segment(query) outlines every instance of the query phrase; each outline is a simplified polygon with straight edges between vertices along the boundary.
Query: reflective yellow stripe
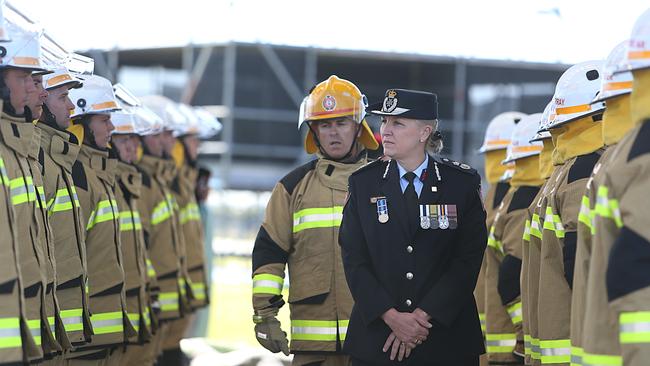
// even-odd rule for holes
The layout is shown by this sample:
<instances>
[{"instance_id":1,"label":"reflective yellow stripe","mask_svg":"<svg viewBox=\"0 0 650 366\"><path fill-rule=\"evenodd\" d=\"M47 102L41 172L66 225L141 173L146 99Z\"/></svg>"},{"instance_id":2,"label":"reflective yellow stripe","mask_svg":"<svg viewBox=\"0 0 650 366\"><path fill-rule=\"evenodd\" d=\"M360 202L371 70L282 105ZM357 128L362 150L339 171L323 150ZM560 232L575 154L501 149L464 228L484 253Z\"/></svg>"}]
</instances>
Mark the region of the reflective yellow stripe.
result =
<instances>
[{"instance_id":1,"label":"reflective yellow stripe","mask_svg":"<svg viewBox=\"0 0 650 366\"><path fill-rule=\"evenodd\" d=\"M62 310L61 309L60 314L64 327L67 332L79 331L83 330L83 309L78 309Z\"/></svg>"},{"instance_id":2,"label":"reflective yellow stripe","mask_svg":"<svg viewBox=\"0 0 650 366\"><path fill-rule=\"evenodd\" d=\"M166 311L179 311L179 296L178 292L174 291L175 292L164 292L160 293L159 298L159 302L161 307L161 311L165 312Z\"/></svg>"},{"instance_id":3,"label":"reflective yellow stripe","mask_svg":"<svg viewBox=\"0 0 650 366\"><path fill-rule=\"evenodd\" d=\"M318 228L335 227L340 226L342 217L343 207L341 206L333 206L335 207L315 208L310 208L301 210L293 214L294 223L293 226L293 232L296 233L306 229Z\"/></svg>"},{"instance_id":4,"label":"reflective yellow stripe","mask_svg":"<svg viewBox=\"0 0 650 366\"><path fill-rule=\"evenodd\" d=\"M4 161L1 157L0 159L0 170L2 182L5 186L9 187L10 183L10 182L6 169Z\"/></svg>"},{"instance_id":5,"label":"reflective yellow stripe","mask_svg":"<svg viewBox=\"0 0 650 366\"><path fill-rule=\"evenodd\" d=\"M17 318L0 318L0 349L17 348L22 347L22 340L20 328L20 319L16 317Z\"/></svg>"},{"instance_id":6,"label":"reflective yellow stripe","mask_svg":"<svg viewBox=\"0 0 650 366\"><path fill-rule=\"evenodd\" d=\"M206 287L205 283L201 282L193 282L191 286L192 290L193 293L196 300L204 300L206 297Z\"/></svg>"},{"instance_id":7,"label":"reflective yellow stripe","mask_svg":"<svg viewBox=\"0 0 650 366\"><path fill-rule=\"evenodd\" d=\"M157 225L164 222L171 217L170 201L164 200L159 202L156 206L152 212L151 221L152 225Z\"/></svg>"},{"instance_id":8,"label":"reflective yellow stripe","mask_svg":"<svg viewBox=\"0 0 650 366\"><path fill-rule=\"evenodd\" d=\"M253 294L263 294L280 295L282 291L284 279L282 277L270 274L258 274L253 277Z\"/></svg>"},{"instance_id":9,"label":"reflective yellow stripe","mask_svg":"<svg viewBox=\"0 0 650 366\"><path fill-rule=\"evenodd\" d=\"M560 340L540 340L540 346L541 360L542 364L565 363L569 363L571 359L571 349L570 340L566 339Z\"/></svg>"},{"instance_id":10,"label":"reflective yellow stripe","mask_svg":"<svg viewBox=\"0 0 650 366\"><path fill-rule=\"evenodd\" d=\"M486 320L485 313L479 313L479 317L481 329L484 334L486 330Z\"/></svg>"},{"instance_id":11,"label":"reflective yellow stripe","mask_svg":"<svg viewBox=\"0 0 650 366\"><path fill-rule=\"evenodd\" d=\"M116 200L103 200L98 203L96 209L92 211L91 216L86 229L89 230L97 224L109 221L119 219L119 212L117 206Z\"/></svg>"},{"instance_id":12,"label":"reflective yellow stripe","mask_svg":"<svg viewBox=\"0 0 650 366\"><path fill-rule=\"evenodd\" d=\"M583 366L583 360L584 352L582 348L573 346L571 348L571 357L570 366Z\"/></svg>"},{"instance_id":13,"label":"reflective yellow stripe","mask_svg":"<svg viewBox=\"0 0 650 366\"><path fill-rule=\"evenodd\" d=\"M131 324L136 331L139 331L140 325L140 314L138 313L127 313L127 316Z\"/></svg>"},{"instance_id":14,"label":"reflective yellow stripe","mask_svg":"<svg viewBox=\"0 0 650 366\"><path fill-rule=\"evenodd\" d=\"M180 217L180 224L184 224L191 221L201 221L200 209L196 203L190 202L185 208L181 209L179 217Z\"/></svg>"},{"instance_id":15,"label":"reflective yellow stripe","mask_svg":"<svg viewBox=\"0 0 650 366\"><path fill-rule=\"evenodd\" d=\"M33 339L34 339L35 344L40 346L41 344L41 319L35 319L33 320L27 320L27 324Z\"/></svg>"},{"instance_id":16,"label":"reflective yellow stripe","mask_svg":"<svg viewBox=\"0 0 650 366\"><path fill-rule=\"evenodd\" d=\"M486 333L486 345L488 353L511 353L516 346L516 334L512 333L499 334L495 333Z\"/></svg>"},{"instance_id":17,"label":"reflective yellow stripe","mask_svg":"<svg viewBox=\"0 0 650 366\"><path fill-rule=\"evenodd\" d=\"M525 241L529 242L530 241L531 229L531 222L528 218L527 220L526 218L524 231L522 239Z\"/></svg>"},{"instance_id":18,"label":"reflective yellow stripe","mask_svg":"<svg viewBox=\"0 0 650 366\"><path fill-rule=\"evenodd\" d=\"M619 338L621 344L642 343L650 343L650 311L641 311L639 312L624 312L619 315Z\"/></svg>"},{"instance_id":19,"label":"reflective yellow stripe","mask_svg":"<svg viewBox=\"0 0 650 366\"><path fill-rule=\"evenodd\" d=\"M73 202L66 187L61 189L57 190L55 198L50 200L47 204L48 215L51 215L56 212L71 210L73 207Z\"/></svg>"},{"instance_id":20,"label":"reflective yellow stripe","mask_svg":"<svg viewBox=\"0 0 650 366\"><path fill-rule=\"evenodd\" d=\"M612 219L616 223L617 227L622 228L623 224L620 212L618 200L609 197L609 188L603 185L599 186L597 194L597 201L595 209L597 215L601 217L606 218Z\"/></svg>"},{"instance_id":21,"label":"reflective yellow stripe","mask_svg":"<svg viewBox=\"0 0 650 366\"><path fill-rule=\"evenodd\" d=\"M516 325L521 323L522 321L522 305L521 301L518 302L508 307L507 310L511 319L512 323Z\"/></svg>"},{"instance_id":22,"label":"reflective yellow stripe","mask_svg":"<svg viewBox=\"0 0 650 366\"><path fill-rule=\"evenodd\" d=\"M586 351L582 358L583 362L582 365L587 366L623 366L623 361L621 355L605 355L586 353Z\"/></svg>"},{"instance_id":23,"label":"reflective yellow stripe","mask_svg":"<svg viewBox=\"0 0 650 366\"><path fill-rule=\"evenodd\" d=\"M38 195L38 199L37 201L39 208L44 209L46 208L46 199L44 191L44 188L41 186L36 186L36 191Z\"/></svg>"},{"instance_id":24,"label":"reflective yellow stripe","mask_svg":"<svg viewBox=\"0 0 650 366\"><path fill-rule=\"evenodd\" d=\"M525 355L527 356L531 356L532 338L529 334L524 334L524 345Z\"/></svg>"},{"instance_id":25,"label":"reflective yellow stripe","mask_svg":"<svg viewBox=\"0 0 650 366\"><path fill-rule=\"evenodd\" d=\"M137 231L142 229L141 221L140 216L138 211L133 211L128 210L126 211L122 211L119 213L120 223L120 231L130 231L134 230Z\"/></svg>"},{"instance_id":26,"label":"reflective yellow stripe","mask_svg":"<svg viewBox=\"0 0 650 366\"><path fill-rule=\"evenodd\" d=\"M540 216L539 215L535 213L532 217L531 224L530 234L535 237L541 239L542 237Z\"/></svg>"},{"instance_id":27,"label":"reflective yellow stripe","mask_svg":"<svg viewBox=\"0 0 650 366\"><path fill-rule=\"evenodd\" d=\"M28 176L29 177L20 177L10 180L9 185L12 202L13 205L17 205L28 202L32 202L36 200L36 190L34 186L32 177Z\"/></svg>"},{"instance_id":28,"label":"reflective yellow stripe","mask_svg":"<svg viewBox=\"0 0 650 366\"><path fill-rule=\"evenodd\" d=\"M146 259L147 269L147 273L150 279L151 278L155 278L157 277L156 272L151 260L148 258Z\"/></svg>"},{"instance_id":29,"label":"reflective yellow stripe","mask_svg":"<svg viewBox=\"0 0 650 366\"><path fill-rule=\"evenodd\" d=\"M105 313L100 313L92 314L90 318L93 328L95 334L99 334L122 333L124 330L123 316L122 312L107 312Z\"/></svg>"},{"instance_id":30,"label":"reflective yellow stripe","mask_svg":"<svg viewBox=\"0 0 650 366\"><path fill-rule=\"evenodd\" d=\"M547 230L553 231L555 233L556 237L561 239L564 238L565 232L563 225L561 221L560 216L554 213L552 207L548 206L547 205L545 219L543 224L543 228Z\"/></svg>"},{"instance_id":31,"label":"reflective yellow stripe","mask_svg":"<svg viewBox=\"0 0 650 366\"><path fill-rule=\"evenodd\" d=\"M339 338L341 341L345 340L348 326L349 320L330 321L314 320L291 320L291 340L308 341L337 341L337 333L339 334Z\"/></svg>"},{"instance_id":32,"label":"reflective yellow stripe","mask_svg":"<svg viewBox=\"0 0 650 366\"><path fill-rule=\"evenodd\" d=\"M490 231L488 237L487 245L502 254L503 254L502 244L501 241L497 240L495 236L495 227L491 225Z\"/></svg>"},{"instance_id":33,"label":"reflective yellow stripe","mask_svg":"<svg viewBox=\"0 0 650 366\"><path fill-rule=\"evenodd\" d=\"M592 226L591 217L590 200L588 196L583 196L582 198L580 210L578 216L578 221L581 222L591 230Z\"/></svg>"},{"instance_id":34,"label":"reflective yellow stripe","mask_svg":"<svg viewBox=\"0 0 650 366\"><path fill-rule=\"evenodd\" d=\"M536 360L540 360L541 358L541 354L540 343L539 339L531 337L531 357Z\"/></svg>"}]
</instances>

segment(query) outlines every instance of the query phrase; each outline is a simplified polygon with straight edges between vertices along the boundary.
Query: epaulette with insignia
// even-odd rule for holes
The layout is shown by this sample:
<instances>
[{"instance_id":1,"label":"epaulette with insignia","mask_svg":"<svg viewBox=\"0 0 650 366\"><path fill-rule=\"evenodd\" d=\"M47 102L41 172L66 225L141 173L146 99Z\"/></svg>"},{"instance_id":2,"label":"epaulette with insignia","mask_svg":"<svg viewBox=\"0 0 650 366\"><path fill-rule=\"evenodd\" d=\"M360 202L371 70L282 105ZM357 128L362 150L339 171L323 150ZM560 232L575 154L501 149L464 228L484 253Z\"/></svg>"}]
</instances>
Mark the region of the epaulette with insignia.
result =
<instances>
[{"instance_id":1,"label":"epaulette with insignia","mask_svg":"<svg viewBox=\"0 0 650 366\"><path fill-rule=\"evenodd\" d=\"M355 175L359 173L367 170L377 166L384 161L380 159L379 159L368 162L367 164L366 164L360 167L351 174L351 175Z\"/></svg>"},{"instance_id":2,"label":"epaulette with insignia","mask_svg":"<svg viewBox=\"0 0 650 366\"><path fill-rule=\"evenodd\" d=\"M456 169L465 173L473 175L478 174L478 172L470 166L464 163L463 163L446 158L436 158L436 161L447 166L452 167Z\"/></svg>"}]
</instances>

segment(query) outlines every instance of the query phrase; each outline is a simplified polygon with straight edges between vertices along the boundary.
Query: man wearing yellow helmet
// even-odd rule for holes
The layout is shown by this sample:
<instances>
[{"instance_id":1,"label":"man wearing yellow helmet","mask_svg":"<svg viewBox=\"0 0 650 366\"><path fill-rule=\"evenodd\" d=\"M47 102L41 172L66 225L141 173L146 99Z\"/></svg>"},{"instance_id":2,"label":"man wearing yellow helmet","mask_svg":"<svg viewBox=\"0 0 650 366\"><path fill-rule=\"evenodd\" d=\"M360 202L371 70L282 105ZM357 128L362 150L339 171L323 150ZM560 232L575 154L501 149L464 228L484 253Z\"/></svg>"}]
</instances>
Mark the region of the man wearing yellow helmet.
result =
<instances>
[{"instance_id":1,"label":"man wearing yellow helmet","mask_svg":"<svg viewBox=\"0 0 650 366\"><path fill-rule=\"evenodd\" d=\"M352 172L367 163L366 149L376 149L378 144L365 120L366 100L354 83L332 76L313 88L302 104L298 126L307 125L309 129L305 141L305 150L311 154L317 153L318 158L290 172L276 184L268 204L264 221L258 233L253 251L253 299L255 334L260 344L272 352L289 354L288 339L276 317L280 308L285 303L282 293L285 269L288 263L291 286L288 299L291 313L291 352L295 354L292 365L350 365L349 357L341 353L353 302L343 271L338 235L347 188L348 178Z\"/></svg>"}]
</instances>

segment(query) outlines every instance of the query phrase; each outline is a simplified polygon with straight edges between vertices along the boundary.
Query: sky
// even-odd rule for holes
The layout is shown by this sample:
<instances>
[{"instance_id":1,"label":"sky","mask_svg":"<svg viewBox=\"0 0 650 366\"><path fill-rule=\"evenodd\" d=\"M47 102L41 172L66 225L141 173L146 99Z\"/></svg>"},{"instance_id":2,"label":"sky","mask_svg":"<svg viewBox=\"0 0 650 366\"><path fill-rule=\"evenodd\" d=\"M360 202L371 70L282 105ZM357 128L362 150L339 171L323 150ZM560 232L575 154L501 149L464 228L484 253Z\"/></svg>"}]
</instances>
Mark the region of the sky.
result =
<instances>
[{"instance_id":1,"label":"sky","mask_svg":"<svg viewBox=\"0 0 650 366\"><path fill-rule=\"evenodd\" d=\"M417 1L413 0L183 0L179 1L125 0L100 1L96 0L8 0L36 20L62 45L72 50L121 48L126 49L218 43L233 41L358 50L366 50L489 59L574 63L592 59L603 59L615 45L627 38L637 17L650 6L647 0L618 0L614 2L575 0L494 0L490 1L448 0Z\"/></svg>"}]
</instances>

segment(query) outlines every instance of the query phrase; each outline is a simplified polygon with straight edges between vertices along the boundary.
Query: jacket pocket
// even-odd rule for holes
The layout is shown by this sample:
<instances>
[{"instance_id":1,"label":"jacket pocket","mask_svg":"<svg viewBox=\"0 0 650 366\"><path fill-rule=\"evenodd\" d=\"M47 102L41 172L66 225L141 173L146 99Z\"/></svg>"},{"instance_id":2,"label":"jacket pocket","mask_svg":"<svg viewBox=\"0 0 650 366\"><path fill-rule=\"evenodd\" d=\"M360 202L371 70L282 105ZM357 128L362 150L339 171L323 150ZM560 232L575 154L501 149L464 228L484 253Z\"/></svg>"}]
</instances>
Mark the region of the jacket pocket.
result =
<instances>
[{"instance_id":1,"label":"jacket pocket","mask_svg":"<svg viewBox=\"0 0 650 366\"><path fill-rule=\"evenodd\" d=\"M289 281L290 285L289 292L289 303L295 303L320 295L329 293L331 287L333 271L333 253L328 252L308 257L295 261L289 260Z\"/></svg>"}]
</instances>

